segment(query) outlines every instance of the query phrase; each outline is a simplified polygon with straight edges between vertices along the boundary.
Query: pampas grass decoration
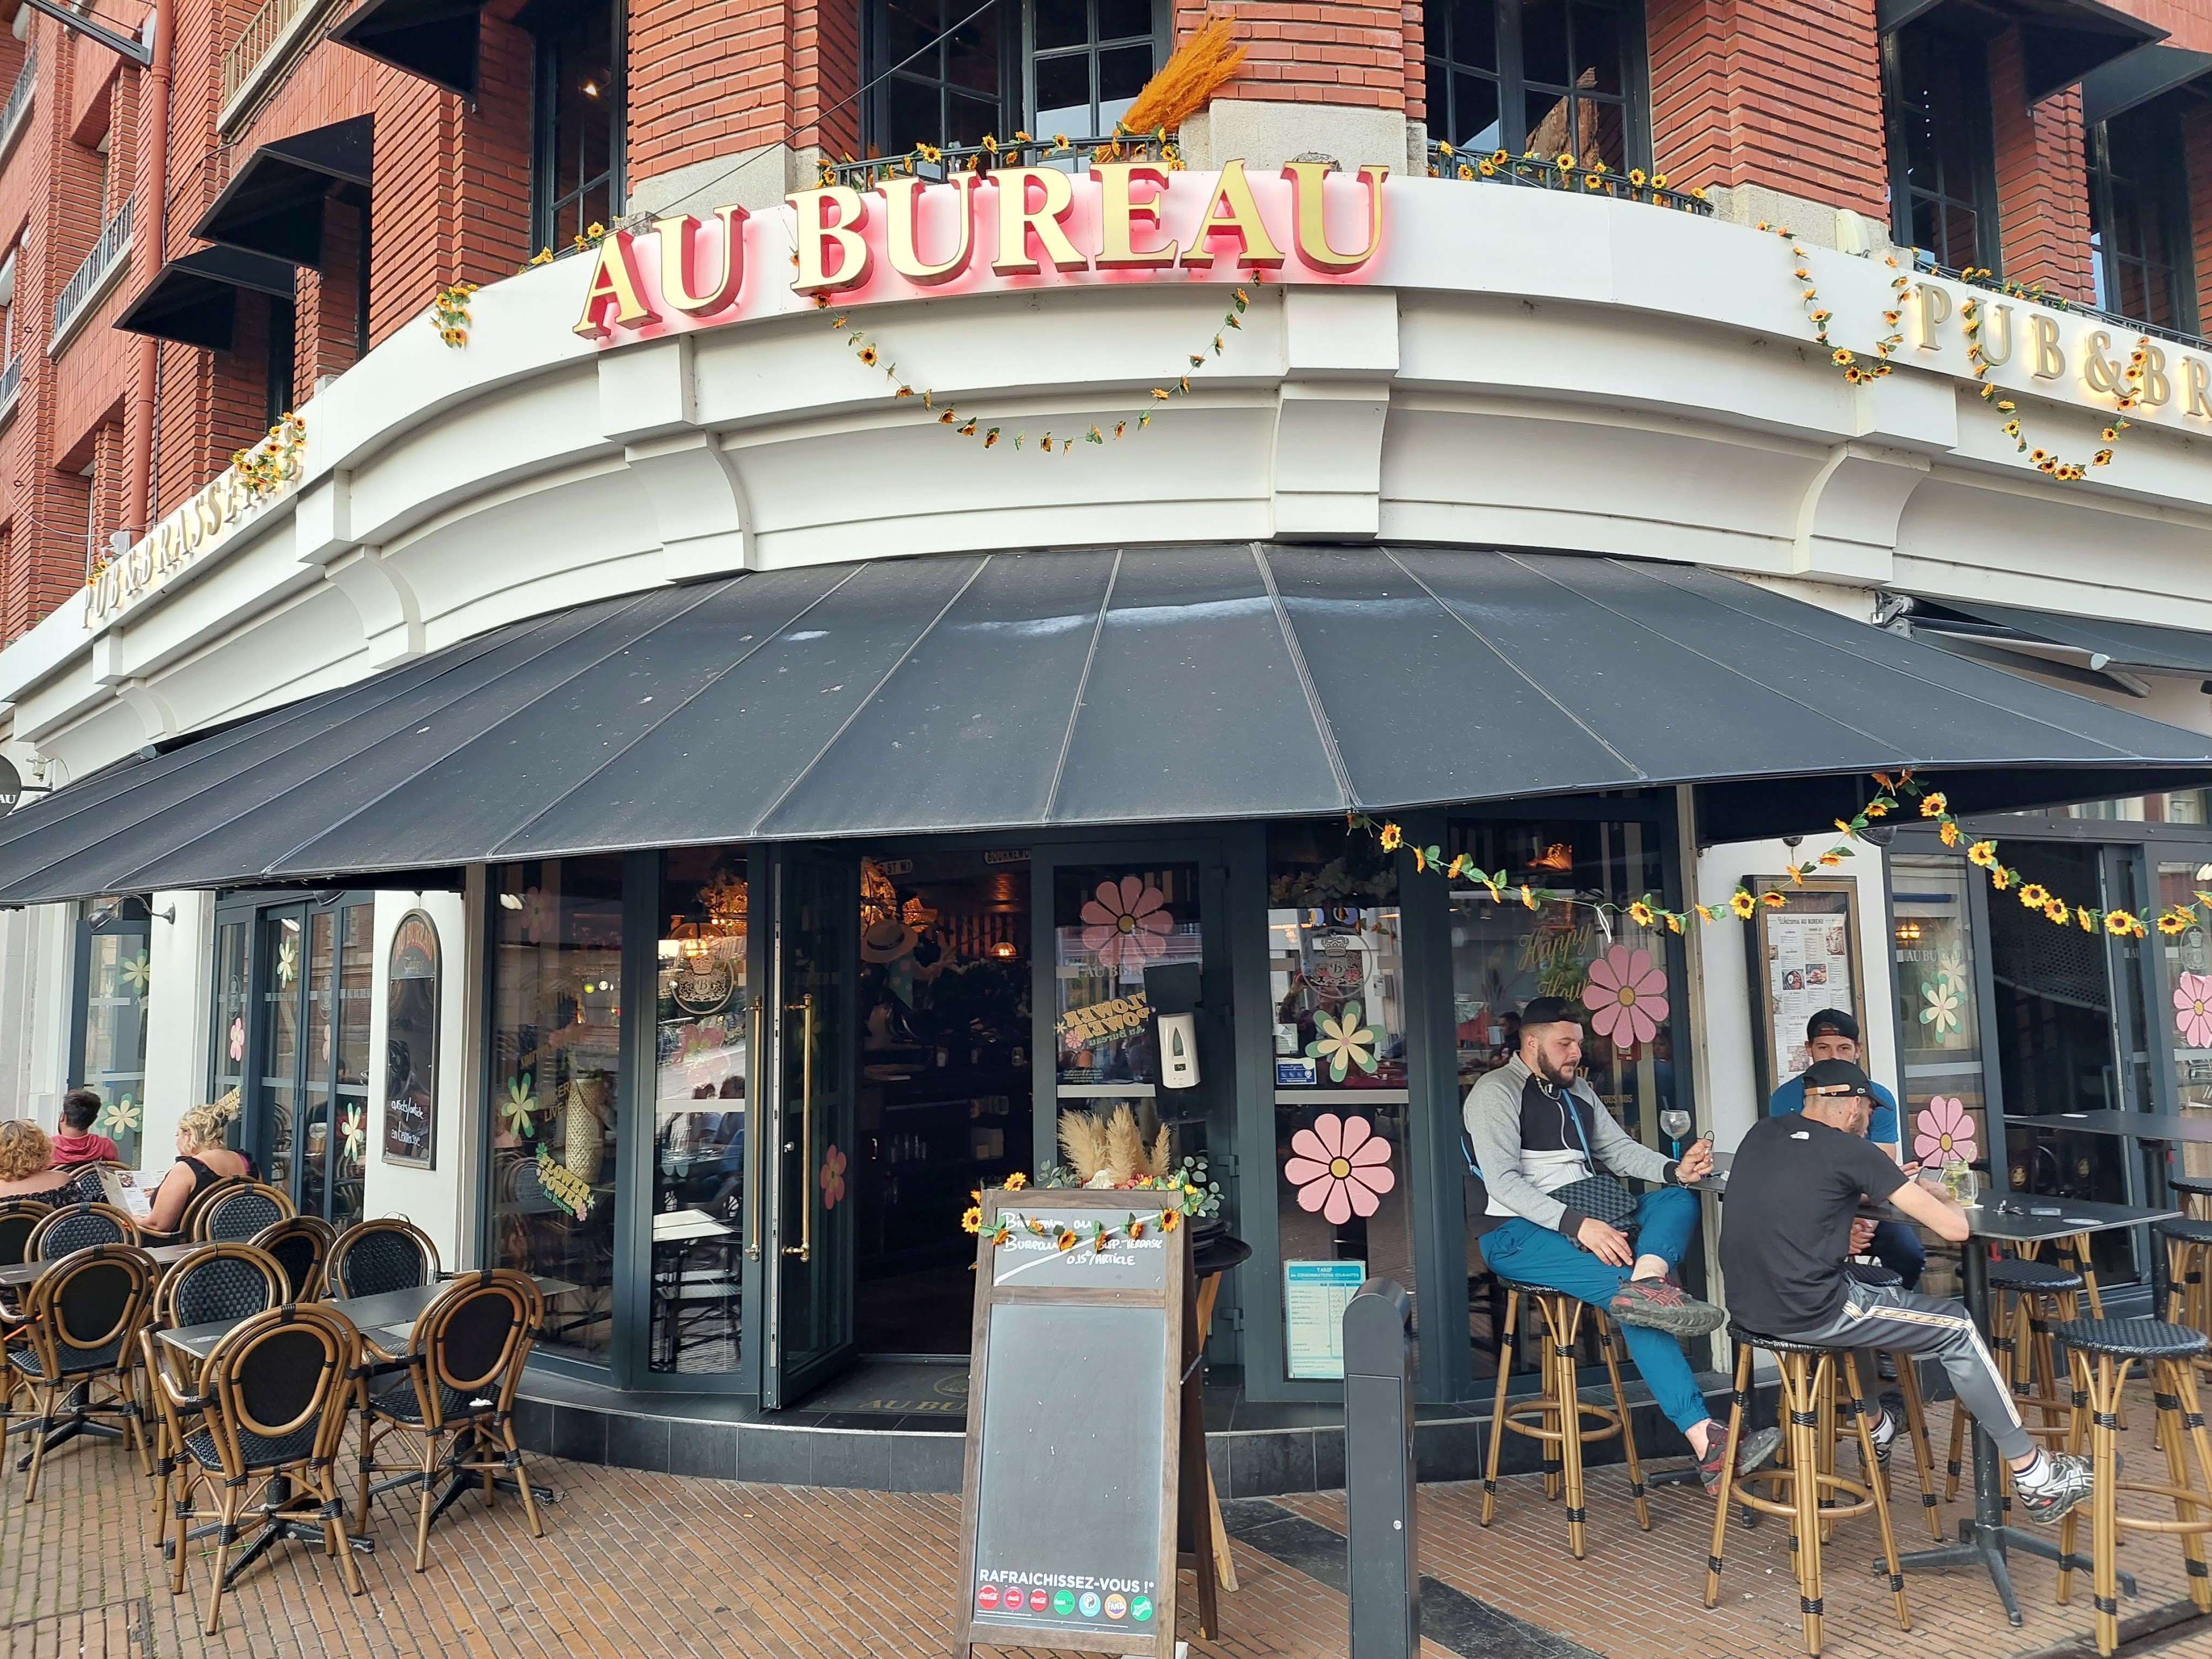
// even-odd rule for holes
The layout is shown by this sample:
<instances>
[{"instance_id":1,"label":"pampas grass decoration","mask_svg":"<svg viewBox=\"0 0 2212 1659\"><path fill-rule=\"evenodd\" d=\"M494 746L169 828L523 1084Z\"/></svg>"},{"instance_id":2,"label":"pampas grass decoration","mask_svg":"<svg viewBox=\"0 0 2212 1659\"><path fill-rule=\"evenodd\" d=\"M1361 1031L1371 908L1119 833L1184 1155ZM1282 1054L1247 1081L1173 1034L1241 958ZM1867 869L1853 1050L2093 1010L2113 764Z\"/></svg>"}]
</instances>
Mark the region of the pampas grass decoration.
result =
<instances>
[{"instance_id":1,"label":"pampas grass decoration","mask_svg":"<svg viewBox=\"0 0 2212 1659\"><path fill-rule=\"evenodd\" d=\"M1059 1137L1061 1148L1078 1176L1086 1184L1109 1164L1107 1140L1103 1127L1091 1113L1079 1109L1062 1110L1059 1123Z\"/></svg>"},{"instance_id":2,"label":"pampas grass decoration","mask_svg":"<svg viewBox=\"0 0 2212 1659\"><path fill-rule=\"evenodd\" d=\"M1145 1147L1133 1110L1127 1103L1115 1106L1107 1117L1105 1132L1109 1153L1109 1164L1117 1185L1125 1185L1134 1181L1144 1172L1146 1160Z\"/></svg>"},{"instance_id":3,"label":"pampas grass decoration","mask_svg":"<svg viewBox=\"0 0 2212 1659\"><path fill-rule=\"evenodd\" d=\"M1234 44L1231 19L1225 15L1210 14L1206 21L1181 43L1142 89L1116 126L1124 133L1146 134L1179 128L1183 121L1206 106L1218 90L1232 76L1245 56L1245 48Z\"/></svg>"},{"instance_id":4,"label":"pampas grass decoration","mask_svg":"<svg viewBox=\"0 0 2212 1659\"><path fill-rule=\"evenodd\" d=\"M1162 1123L1149 1148L1146 1162L1146 1174L1156 1178L1164 1177L1170 1173L1170 1132L1168 1125Z\"/></svg>"}]
</instances>

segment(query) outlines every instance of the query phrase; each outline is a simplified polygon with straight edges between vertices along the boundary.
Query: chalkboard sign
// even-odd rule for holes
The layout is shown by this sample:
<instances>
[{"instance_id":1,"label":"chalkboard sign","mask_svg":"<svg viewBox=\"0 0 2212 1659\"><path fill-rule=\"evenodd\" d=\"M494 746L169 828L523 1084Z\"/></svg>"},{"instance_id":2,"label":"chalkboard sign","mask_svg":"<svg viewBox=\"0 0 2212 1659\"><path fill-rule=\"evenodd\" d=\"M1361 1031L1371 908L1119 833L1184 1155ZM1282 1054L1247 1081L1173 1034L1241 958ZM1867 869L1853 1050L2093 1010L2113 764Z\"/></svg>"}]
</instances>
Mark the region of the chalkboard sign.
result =
<instances>
[{"instance_id":1,"label":"chalkboard sign","mask_svg":"<svg viewBox=\"0 0 2212 1659\"><path fill-rule=\"evenodd\" d=\"M383 1127L383 1158L386 1164L427 1169L434 1167L438 1020L441 983L439 942L434 923L420 910L406 914L395 933L387 960L386 1075Z\"/></svg>"},{"instance_id":2,"label":"chalkboard sign","mask_svg":"<svg viewBox=\"0 0 2212 1659\"><path fill-rule=\"evenodd\" d=\"M981 1208L963 1499L961 1581L965 1601L964 1644L1174 1657L1175 1650L1178 1559L1197 1572L1201 1633L1216 1629L1195 1306L1187 1227L1160 1225L1162 1194L1144 1192L987 1191Z\"/></svg>"}]
</instances>

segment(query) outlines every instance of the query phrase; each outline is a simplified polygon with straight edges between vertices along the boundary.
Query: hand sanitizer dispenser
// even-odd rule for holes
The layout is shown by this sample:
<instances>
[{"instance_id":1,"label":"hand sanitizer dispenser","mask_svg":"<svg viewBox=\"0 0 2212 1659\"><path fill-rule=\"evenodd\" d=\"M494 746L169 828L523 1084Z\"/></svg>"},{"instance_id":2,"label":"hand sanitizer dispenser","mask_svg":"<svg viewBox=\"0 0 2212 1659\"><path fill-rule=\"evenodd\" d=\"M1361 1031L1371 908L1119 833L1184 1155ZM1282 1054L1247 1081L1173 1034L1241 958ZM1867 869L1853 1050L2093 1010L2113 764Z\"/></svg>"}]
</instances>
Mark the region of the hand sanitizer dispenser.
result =
<instances>
[{"instance_id":1,"label":"hand sanitizer dispenser","mask_svg":"<svg viewBox=\"0 0 2212 1659\"><path fill-rule=\"evenodd\" d=\"M1200 1082L1194 1016L1188 1013L1162 1014L1158 1017L1158 1036L1162 1087L1171 1090L1190 1089Z\"/></svg>"}]
</instances>

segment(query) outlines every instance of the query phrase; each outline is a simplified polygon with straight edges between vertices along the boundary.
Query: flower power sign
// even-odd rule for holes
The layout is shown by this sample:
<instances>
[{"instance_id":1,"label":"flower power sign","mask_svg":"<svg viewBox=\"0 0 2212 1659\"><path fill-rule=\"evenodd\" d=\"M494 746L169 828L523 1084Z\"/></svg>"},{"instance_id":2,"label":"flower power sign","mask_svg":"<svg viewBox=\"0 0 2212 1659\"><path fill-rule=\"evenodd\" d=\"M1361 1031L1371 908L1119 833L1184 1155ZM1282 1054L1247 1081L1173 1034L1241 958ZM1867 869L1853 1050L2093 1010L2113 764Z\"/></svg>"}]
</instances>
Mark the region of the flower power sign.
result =
<instances>
[{"instance_id":1,"label":"flower power sign","mask_svg":"<svg viewBox=\"0 0 2212 1659\"><path fill-rule=\"evenodd\" d=\"M1369 164L1347 175L1322 162L1293 162L1269 176L1232 159L1217 173L1178 172L1158 161L1095 162L1081 174L1051 167L1007 167L933 183L917 177L894 178L865 191L838 184L789 194L785 211L755 216L736 204L659 219L643 234L616 229L599 241L574 332L605 346L789 311L794 295L841 305L1059 286L1172 281L1359 283L1385 238L1388 167Z\"/></svg>"}]
</instances>

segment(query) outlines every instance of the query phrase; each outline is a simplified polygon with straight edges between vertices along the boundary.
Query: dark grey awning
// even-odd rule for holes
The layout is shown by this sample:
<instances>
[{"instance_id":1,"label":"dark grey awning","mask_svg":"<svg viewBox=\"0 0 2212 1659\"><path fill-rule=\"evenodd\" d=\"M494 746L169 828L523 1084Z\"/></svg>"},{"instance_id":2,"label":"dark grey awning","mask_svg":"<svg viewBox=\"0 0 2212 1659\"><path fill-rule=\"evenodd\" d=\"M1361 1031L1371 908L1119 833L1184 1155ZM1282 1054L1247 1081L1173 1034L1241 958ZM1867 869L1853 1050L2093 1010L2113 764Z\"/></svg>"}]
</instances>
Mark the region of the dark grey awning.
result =
<instances>
[{"instance_id":1,"label":"dark grey awning","mask_svg":"<svg viewBox=\"0 0 2212 1659\"><path fill-rule=\"evenodd\" d=\"M114 322L115 328L216 350L230 350L234 340L237 296L241 289L260 292L290 301L295 297L295 271L291 264L217 244L185 253L167 263L148 287Z\"/></svg>"},{"instance_id":2,"label":"dark grey awning","mask_svg":"<svg viewBox=\"0 0 2212 1659\"><path fill-rule=\"evenodd\" d=\"M1814 830L1861 795L1870 768L1939 767L1959 808L1990 811L2212 781L2212 740L2048 688L1701 568L1551 554L1236 545L933 557L760 573L604 601L520 623L80 782L0 822L0 900L27 902L145 889L270 884L605 850L777 837L1254 818L1728 780L1701 810L1709 840Z\"/></svg>"},{"instance_id":3,"label":"dark grey awning","mask_svg":"<svg viewBox=\"0 0 2212 1659\"><path fill-rule=\"evenodd\" d=\"M2212 72L2212 53L2153 42L2094 69L2081 79L2081 118L2084 128L2094 127Z\"/></svg>"},{"instance_id":4,"label":"dark grey awning","mask_svg":"<svg viewBox=\"0 0 2212 1659\"><path fill-rule=\"evenodd\" d=\"M1981 627L1966 631L1993 640L2025 641L2063 647L2085 653L2090 668L2101 672L2112 665L2166 673L2212 675L2212 634L2152 624L2085 618L2069 614L1947 599L1935 602L1919 601L1911 614L1914 626L1940 630L1958 627L1942 613L1968 619Z\"/></svg>"},{"instance_id":5,"label":"dark grey awning","mask_svg":"<svg viewBox=\"0 0 2212 1659\"><path fill-rule=\"evenodd\" d=\"M479 40L484 0L367 0L326 37L458 94L473 105L477 89Z\"/></svg>"},{"instance_id":6,"label":"dark grey awning","mask_svg":"<svg viewBox=\"0 0 2212 1659\"><path fill-rule=\"evenodd\" d=\"M192 236L297 264L319 268L322 260L325 204L333 190L348 191L364 207L373 173L374 116L362 115L261 143L244 160L191 231Z\"/></svg>"},{"instance_id":7,"label":"dark grey awning","mask_svg":"<svg viewBox=\"0 0 2212 1659\"><path fill-rule=\"evenodd\" d=\"M1987 6L1965 3L1963 0L1877 0L1877 27L1887 34L1942 6L1968 32L1992 34L2008 21L2018 29L2027 100L2031 104L2041 101L2148 43L2164 40L2170 32L2100 0L1987 0Z\"/></svg>"}]
</instances>

